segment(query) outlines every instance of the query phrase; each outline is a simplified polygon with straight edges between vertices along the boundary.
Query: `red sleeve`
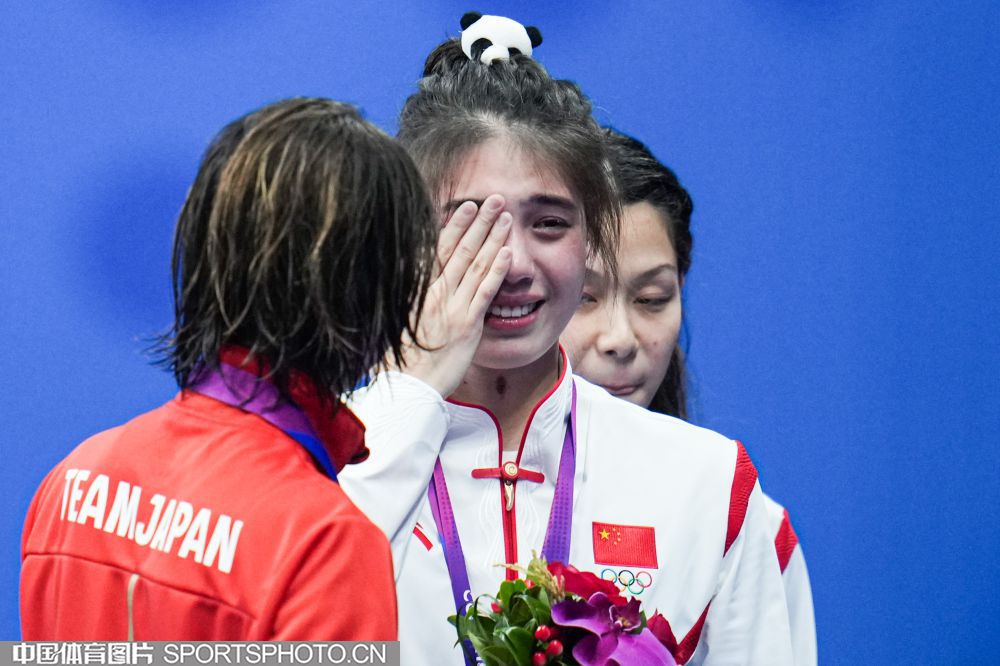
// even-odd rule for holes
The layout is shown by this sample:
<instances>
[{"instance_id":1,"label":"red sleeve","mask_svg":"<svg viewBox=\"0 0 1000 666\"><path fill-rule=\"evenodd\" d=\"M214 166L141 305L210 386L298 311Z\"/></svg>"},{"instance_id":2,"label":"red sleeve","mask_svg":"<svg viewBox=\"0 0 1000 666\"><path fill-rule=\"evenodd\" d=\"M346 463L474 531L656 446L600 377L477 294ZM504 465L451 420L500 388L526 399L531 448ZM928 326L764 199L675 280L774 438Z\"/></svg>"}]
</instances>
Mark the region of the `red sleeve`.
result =
<instances>
[{"instance_id":1,"label":"red sleeve","mask_svg":"<svg viewBox=\"0 0 1000 666\"><path fill-rule=\"evenodd\" d=\"M39 506L45 500L46 494L49 490L53 478L62 478L63 470L62 464L58 464L46 474L34 495L30 504L26 515L22 533L21 546L21 562L25 559L27 553L29 537L34 527ZM55 506L59 506L58 502Z\"/></svg>"},{"instance_id":2,"label":"red sleeve","mask_svg":"<svg viewBox=\"0 0 1000 666\"><path fill-rule=\"evenodd\" d=\"M360 516L349 516L338 520L319 531L306 543L296 567L274 614L273 634L269 640L397 641L397 609L390 547L384 534L368 520Z\"/></svg>"},{"instance_id":3,"label":"red sleeve","mask_svg":"<svg viewBox=\"0 0 1000 666\"><path fill-rule=\"evenodd\" d=\"M787 509L785 508L781 524L775 538L775 546L780 567L781 572L784 573L794 550L798 543L797 535L792 527Z\"/></svg>"},{"instance_id":4,"label":"red sleeve","mask_svg":"<svg viewBox=\"0 0 1000 666\"><path fill-rule=\"evenodd\" d=\"M37 492L31 502L28 509L23 528L21 542L21 561L23 562L26 556L29 538L32 529L34 524L36 511L36 505L38 498Z\"/></svg>"},{"instance_id":5,"label":"red sleeve","mask_svg":"<svg viewBox=\"0 0 1000 666\"><path fill-rule=\"evenodd\" d=\"M727 531L724 552L725 556L741 531L746 516L749 499L757 480L757 472L741 442L736 441L737 449L737 454L729 507Z\"/></svg>"}]
</instances>

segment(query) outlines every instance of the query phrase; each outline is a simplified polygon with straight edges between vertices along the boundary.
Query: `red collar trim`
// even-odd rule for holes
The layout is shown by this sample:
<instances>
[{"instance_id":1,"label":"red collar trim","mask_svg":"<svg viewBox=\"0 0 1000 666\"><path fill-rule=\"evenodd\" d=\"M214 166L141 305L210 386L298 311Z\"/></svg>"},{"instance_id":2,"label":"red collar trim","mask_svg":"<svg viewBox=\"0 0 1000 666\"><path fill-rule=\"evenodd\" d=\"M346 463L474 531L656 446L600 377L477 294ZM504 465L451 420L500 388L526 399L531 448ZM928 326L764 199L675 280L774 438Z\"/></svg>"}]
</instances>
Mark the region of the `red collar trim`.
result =
<instances>
[{"instance_id":1,"label":"red collar trim","mask_svg":"<svg viewBox=\"0 0 1000 666\"><path fill-rule=\"evenodd\" d=\"M519 466L527 436L536 414L543 404L551 398L562 385L567 373L568 365L568 359L566 353L561 344L559 344L558 349L561 356L561 369L560 374L555 383L550 389L536 404L530 413L520 440L516 458L517 463ZM500 454L502 458L502 449Z\"/></svg>"},{"instance_id":2,"label":"red collar trim","mask_svg":"<svg viewBox=\"0 0 1000 666\"><path fill-rule=\"evenodd\" d=\"M365 427L358 417L344 404L328 392L318 388L313 380L304 371L292 370L288 383L288 398L306 415L327 452L337 472L341 471L345 465L363 462L370 453L365 444ZM269 364L266 360L250 356L249 350L243 347L227 345L220 350L219 361L263 378L269 370Z\"/></svg>"},{"instance_id":3,"label":"red collar trim","mask_svg":"<svg viewBox=\"0 0 1000 666\"><path fill-rule=\"evenodd\" d=\"M526 439L527 434L530 430L534 417L543 404L551 398L562 385L569 367L568 357L561 343L557 345L562 363L559 377L547 393L533 407L526 422L525 427L521 435L515 461L519 467ZM498 465L503 466L503 435L499 421L492 411L485 406L473 403L468 403L448 398L446 402L460 406L478 409L485 412L494 422L498 435Z\"/></svg>"}]
</instances>

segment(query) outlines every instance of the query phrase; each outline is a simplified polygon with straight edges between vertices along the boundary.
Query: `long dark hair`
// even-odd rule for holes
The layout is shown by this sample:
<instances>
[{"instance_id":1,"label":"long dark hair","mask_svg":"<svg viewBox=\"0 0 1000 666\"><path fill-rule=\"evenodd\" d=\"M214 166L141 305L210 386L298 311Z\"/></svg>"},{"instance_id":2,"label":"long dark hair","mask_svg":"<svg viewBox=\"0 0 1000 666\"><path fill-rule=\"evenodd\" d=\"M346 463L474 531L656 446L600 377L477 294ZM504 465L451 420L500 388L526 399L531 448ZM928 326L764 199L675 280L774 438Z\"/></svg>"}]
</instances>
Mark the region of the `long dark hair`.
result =
<instances>
[{"instance_id":1,"label":"long dark hair","mask_svg":"<svg viewBox=\"0 0 1000 666\"><path fill-rule=\"evenodd\" d=\"M575 82L553 79L537 61L520 53L488 65L468 59L458 41L453 39L442 43L428 56L417 91L406 100L400 117L398 138L413 156L434 195L449 187L456 166L468 151L494 137L507 136L538 159L554 168L582 204L590 252L601 257L614 273L620 204L600 128L593 119L591 105Z\"/></svg>"},{"instance_id":2,"label":"long dark hair","mask_svg":"<svg viewBox=\"0 0 1000 666\"><path fill-rule=\"evenodd\" d=\"M270 105L226 125L208 148L177 222L172 265L175 311L174 328L160 340L161 361L172 370L181 389L187 387L200 365L218 366L221 347L236 343L268 363L270 379L285 392L291 370L303 371L332 396L348 392L368 370L381 366L387 353L400 361L402 333L416 331L410 314L421 304L428 286L437 228L432 206L422 180L410 157L395 141L362 119L354 107L329 100L297 98Z\"/></svg>"},{"instance_id":3,"label":"long dark hair","mask_svg":"<svg viewBox=\"0 0 1000 666\"><path fill-rule=\"evenodd\" d=\"M645 145L634 138L611 129L606 129L606 136L614 170L621 188L623 203L628 205L646 202L660 211L666 224L666 230L677 257L679 278L683 281L690 267L693 241L690 226L693 204L689 194L680 183L674 172L657 159ZM672 352L667 373L657 390L649 406L650 410L686 419L688 415L685 357L679 340Z\"/></svg>"}]
</instances>

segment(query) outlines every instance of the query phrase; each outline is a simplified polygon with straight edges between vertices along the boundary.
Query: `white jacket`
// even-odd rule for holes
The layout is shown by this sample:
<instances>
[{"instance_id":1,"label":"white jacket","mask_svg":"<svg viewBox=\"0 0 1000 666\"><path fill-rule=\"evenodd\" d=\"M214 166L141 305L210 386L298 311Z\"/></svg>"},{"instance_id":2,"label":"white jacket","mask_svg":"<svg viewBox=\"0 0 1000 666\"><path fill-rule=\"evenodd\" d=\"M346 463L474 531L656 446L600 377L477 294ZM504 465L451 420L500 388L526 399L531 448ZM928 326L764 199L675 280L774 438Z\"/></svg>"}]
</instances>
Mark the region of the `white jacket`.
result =
<instances>
[{"instance_id":1,"label":"white jacket","mask_svg":"<svg viewBox=\"0 0 1000 666\"><path fill-rule=\"evenodd\" d=\"M677 662L694 664L775 665L792 663L788 613L767 510L754 468L738 444L718 434L632 405L565 371L555 388L537 405L522 445L521 468L545 474L540 484L521 479L515 484L515 502L505 529L504 491L498 479L472 478L472 469L498 467L502 456L496 421L486 409L447 402L428 385L400 373L387 373L354 397L352 408L366 425L370 459L344 469L338 480L351 498L390 538L395 562L402 662L406 664L464 664L454 629L445 619L455 612L450 580L427 494L435 462L440 455L464 553L473 596L496 593L504 577L507 549L516 548L516 559L524 565L543 544L570 410L573 381L578 391L573 520L569 564L626 582L637 579L631 586L649 617L657 609L667 618L679 645ZM607 530L594 523L653 528L656 566L640 566L616 555L616 564L598 564L594 554Z\"/></svg>"},{"instance_id":2,"label":"white jacket","mask_svg":"<svg viewBox=\"0 0 1000 666\"><path fill-rule=\"evenodd\" d=\"M795 666L812 666L818 662L813 602L810 583L803 553L796 534L791 524L788 512L784 507L765 494L764 498L767 509L769 529L773 536L780 569L782 573L790 624Z\"/></svg>"}]
</instances>

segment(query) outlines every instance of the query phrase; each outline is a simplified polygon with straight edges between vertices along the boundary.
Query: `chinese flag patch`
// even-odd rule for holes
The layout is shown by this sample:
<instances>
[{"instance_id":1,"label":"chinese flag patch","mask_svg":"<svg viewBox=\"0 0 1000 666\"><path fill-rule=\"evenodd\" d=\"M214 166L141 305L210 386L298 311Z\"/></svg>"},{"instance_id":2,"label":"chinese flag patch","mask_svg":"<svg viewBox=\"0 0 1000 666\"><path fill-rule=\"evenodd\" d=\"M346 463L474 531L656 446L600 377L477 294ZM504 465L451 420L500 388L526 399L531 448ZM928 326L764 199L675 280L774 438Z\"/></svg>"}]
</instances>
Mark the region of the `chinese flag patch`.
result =
<instances>
[{"instance_id":1,"label":"chinese flag patch","mask_svg":"<svg viewBox=\"0 0 1000 666\"><path fill-rule=\"evenodd\" d=\"M655 531L653 527L635 526L593 522L593 539L594 561L598 564L658 568L655 541Z\"/></svg>"}]
</instances>

